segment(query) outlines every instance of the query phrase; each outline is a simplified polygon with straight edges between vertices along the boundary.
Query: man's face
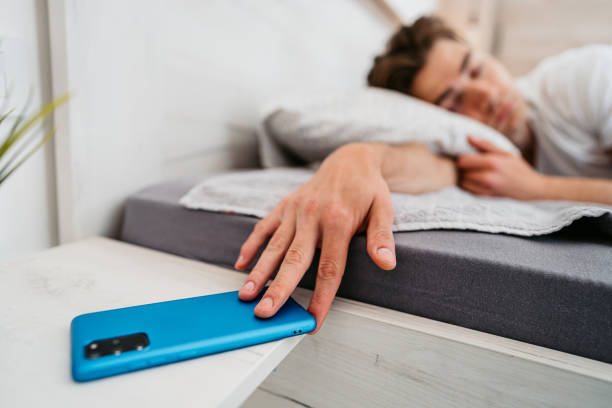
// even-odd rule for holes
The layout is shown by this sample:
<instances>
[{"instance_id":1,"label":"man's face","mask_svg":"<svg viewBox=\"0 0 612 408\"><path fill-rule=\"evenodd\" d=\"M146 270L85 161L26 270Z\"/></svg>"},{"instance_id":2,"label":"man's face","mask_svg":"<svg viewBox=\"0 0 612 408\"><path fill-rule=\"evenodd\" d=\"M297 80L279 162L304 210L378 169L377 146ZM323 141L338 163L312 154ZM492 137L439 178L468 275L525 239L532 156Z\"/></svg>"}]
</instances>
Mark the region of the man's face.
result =
<instances>
[{"instance_id":1,"label":"man's face","mask_svg":"<svg viewBox=\"0 0 612 408\"><path fill-rule=\"evenodd\" d=\"M435 42L428 55L425 66L419 71L414 80L411 92L413 96L454 112L467 116L492 127L505 135L520 148L524 141L527 124L527 113L526 104L507 70L491 56L470 50L468 46L458 41L440 39Z\"/></svg>"}]
</instances>

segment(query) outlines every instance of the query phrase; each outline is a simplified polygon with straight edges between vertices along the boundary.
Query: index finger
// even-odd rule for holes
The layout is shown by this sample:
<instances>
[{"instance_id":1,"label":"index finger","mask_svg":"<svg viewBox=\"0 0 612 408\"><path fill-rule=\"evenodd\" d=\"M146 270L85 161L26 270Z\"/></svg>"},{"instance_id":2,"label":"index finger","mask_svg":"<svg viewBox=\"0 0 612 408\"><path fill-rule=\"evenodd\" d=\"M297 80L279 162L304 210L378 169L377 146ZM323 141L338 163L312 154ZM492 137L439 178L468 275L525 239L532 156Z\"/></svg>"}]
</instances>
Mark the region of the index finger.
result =
<instances>
[{"instance_id":1,"label":"index finger","mask_svg":"<svg viewBox=\"0 0 612 408\"><path fill-rule=\"evenodd\" d=\"M485 154L475 154L471 155L464 155L457 157L456 164L458 168L463 170L483 168L485 169L489 169L494 167L493 160L492 162L491 157Z\"/></svg>"},{"instance_id":2,"label":"index finger","mask_svg":"<svg viewBox=\"0 0 612 408\"><path fill-rule=\"evenodd\" d=\"M318 223L314 213L309 213L298 216L295 236L285 255L279 270L276 276L255 308L255 313L257 317L267 318L273 316L283 305L297 286L299 282L310 265L312 261L319 236Z\"/></svg>"}]
</instances>

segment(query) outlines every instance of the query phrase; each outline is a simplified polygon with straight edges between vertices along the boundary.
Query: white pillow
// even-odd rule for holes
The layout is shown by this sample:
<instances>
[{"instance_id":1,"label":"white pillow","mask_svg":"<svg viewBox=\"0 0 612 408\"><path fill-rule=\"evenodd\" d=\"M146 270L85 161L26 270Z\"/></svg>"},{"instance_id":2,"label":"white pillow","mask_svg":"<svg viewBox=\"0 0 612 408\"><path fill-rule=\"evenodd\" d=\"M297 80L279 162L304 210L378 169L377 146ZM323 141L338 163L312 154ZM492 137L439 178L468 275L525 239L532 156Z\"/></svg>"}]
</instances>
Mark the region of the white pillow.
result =
<instances>
[{"instance_id":1,"label":"white pillow","mask_svg":"<svg viewBox=\"0 0 612 408\"><path fill-rule=\"evenodd\" d=\"M437 152L453 156L475 152L466 140L469 134L488 140L502 149L517 153L519 152L506 137L489 127L463 116L452 113L433 105L395 91L369 87L350 92L315 96L286 98L265 110L258 132L260 143L260 154L264 167L287 166L299 161L310 163L320 161L340 146L352 142L380 142L394 144L413 142L424 143Z\"/></svg>"}]
</instances>

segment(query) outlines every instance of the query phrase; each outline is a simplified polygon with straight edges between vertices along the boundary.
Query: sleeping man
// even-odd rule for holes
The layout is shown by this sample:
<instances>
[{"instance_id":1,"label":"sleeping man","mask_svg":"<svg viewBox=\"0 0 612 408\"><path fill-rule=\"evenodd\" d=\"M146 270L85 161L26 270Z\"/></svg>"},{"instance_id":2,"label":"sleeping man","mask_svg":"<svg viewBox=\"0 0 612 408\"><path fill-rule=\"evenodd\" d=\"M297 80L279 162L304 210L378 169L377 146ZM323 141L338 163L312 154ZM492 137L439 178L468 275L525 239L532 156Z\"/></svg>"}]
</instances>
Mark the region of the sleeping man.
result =
<instances>
[{"instance_id":1,"label":"sleeping man","mask_svg":"<svg viewBox=\"0 0 612 408\"><path fill-rule=\"evenodd\" d=\"M592 46L571 50L543 61L527 76L514 81L507 70L491 56L472 50L438 18L422 17L411 26L402 27L391 39L384 54L376 58L368 77L369 85L396 90L474 119L492 127L507 137L522 153L522 158L506 154L472 136L470 143L482 153L459 157L456 163L461 175L460 186L475 194L502 196L525 200L568 200L612 204L612 87L612 46Z\"/></svg>"},{"instance_id":2,"label":"sleeping man","mask_svg":"<svg viewBox=\"0 0 612 408\"><path fill-rule=\"evenodd\" d=\"M311 263L316 249L321 249L314 292L308 310L316 319L318 331L326 317L343 276L350 241L357 232L366 232L367 253L380 268L390 270L396 267L395 247L392 231L394 212L389 191L421 193L456 184L475 194L508 197L524 200L565 200L612 204L612 47L596 46L570 51L546 60L529 75L515 82L504 68L492 57L472 50L438 19L423 17L408 27L402 27L392 38L384 54L376 58L368 79L370 85L397 90L475 119L498 130L520 149L522 157L503 151L473 135L469 141L479 153L459 157L455 160L439 157L422 145L391 146L378 143L354 143L343 146L326 158L311 180L283 199L274 210L258 223L241 248L235 267L243 270L250 265L260 248L265 247L239 293L241 300L251 300L263 289L268 280L277 274L255 309L256 315L264 318L274 315L294 290Z\"/></svg>"}]
</instances>

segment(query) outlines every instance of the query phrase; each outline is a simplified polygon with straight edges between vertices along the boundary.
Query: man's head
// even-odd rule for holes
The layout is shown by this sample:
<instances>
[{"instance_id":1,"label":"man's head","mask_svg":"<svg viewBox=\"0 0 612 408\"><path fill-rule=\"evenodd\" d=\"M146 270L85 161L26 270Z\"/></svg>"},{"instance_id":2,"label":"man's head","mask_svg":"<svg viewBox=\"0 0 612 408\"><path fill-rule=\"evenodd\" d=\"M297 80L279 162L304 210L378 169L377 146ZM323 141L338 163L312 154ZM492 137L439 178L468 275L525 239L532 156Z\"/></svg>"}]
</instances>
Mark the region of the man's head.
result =
<instances>
[{"instance_id":1,"label":"man's head","mask_svg":"<svg viewBox=\"0 0 612 408\"><path fill-rule=\"evenodd\" d=\"M491 56L471 49L456 33L437 17L421 17L413 25L401 27L390 40L385 53L375 58L374 65L368 75L368 85L396 90L477 120L494 128L504 134L522 150L528 142L527 113L526 104L514 83L510 74L498 61Z\"/></svg>"}]
</instances>

